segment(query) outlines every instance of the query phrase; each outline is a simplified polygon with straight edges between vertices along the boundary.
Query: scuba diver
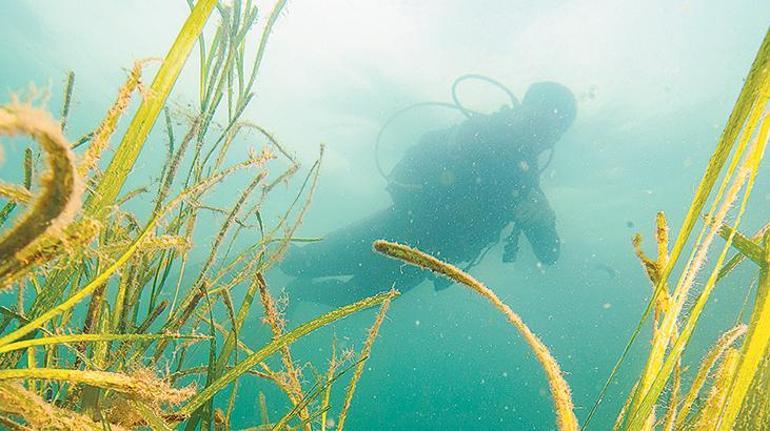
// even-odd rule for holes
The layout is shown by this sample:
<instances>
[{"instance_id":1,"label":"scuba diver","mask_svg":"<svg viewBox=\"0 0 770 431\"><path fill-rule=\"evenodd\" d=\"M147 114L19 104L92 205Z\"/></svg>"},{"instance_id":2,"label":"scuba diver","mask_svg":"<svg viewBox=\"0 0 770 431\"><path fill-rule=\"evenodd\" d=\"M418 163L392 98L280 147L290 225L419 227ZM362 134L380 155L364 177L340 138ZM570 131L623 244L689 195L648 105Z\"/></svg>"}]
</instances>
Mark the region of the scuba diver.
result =
<instances>
[{"instance_id":1,"label":"scuba diver","mask_svg":"<svg viewBox=\"0 0 770 431\"><path fill-rule=\"evenodd\" d=\"M526 237L541 264L550 265L558 260L560 249L554 214L539 184L541 158L546 154L552 156L554 145L571 125L576 115L576 101L570 89L554 81L531 84L519 106L504 106L492 115L473 114L458 125L424 134L417 145L410 147L388 176L391 206L353 224L331 233L322 241L291 249L280 267L286 274L296 277L287 290L300 300L338 306L389 288L394 283L402 291L410 289L430 277L438 291L452 284L433 276L430 272L382 257L372 250L372 241L382 239L407 244L457 266L466 265L466 269L478 263L490 247L499 242L504 229L513 226L505 239L503 261L510 262L516 259L520 235Z\"/></svg>"}]
</instances>

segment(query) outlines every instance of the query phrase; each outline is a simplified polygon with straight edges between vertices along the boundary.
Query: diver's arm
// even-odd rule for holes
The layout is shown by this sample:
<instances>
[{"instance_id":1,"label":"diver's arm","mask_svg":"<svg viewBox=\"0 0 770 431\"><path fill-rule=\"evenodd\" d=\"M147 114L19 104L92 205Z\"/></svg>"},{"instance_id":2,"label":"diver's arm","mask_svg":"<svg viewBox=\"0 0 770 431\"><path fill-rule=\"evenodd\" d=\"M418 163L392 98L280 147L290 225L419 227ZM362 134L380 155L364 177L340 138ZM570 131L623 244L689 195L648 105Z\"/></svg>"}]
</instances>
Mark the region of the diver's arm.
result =
<instances>
[{"instance_id":1,"label":"diver's arm","mask_svg":"<svg viewBox=\"0 0 770 431\"><path fill-rule=\"evenodd\" d=\"M543 264L550 265L558 260L560 252L560 241L555 224L555 215L544 194L539 188L532 188L526 198L515 210L515 221L516 225L528 239L536 256Z\"/></svg>"}]
</instances>

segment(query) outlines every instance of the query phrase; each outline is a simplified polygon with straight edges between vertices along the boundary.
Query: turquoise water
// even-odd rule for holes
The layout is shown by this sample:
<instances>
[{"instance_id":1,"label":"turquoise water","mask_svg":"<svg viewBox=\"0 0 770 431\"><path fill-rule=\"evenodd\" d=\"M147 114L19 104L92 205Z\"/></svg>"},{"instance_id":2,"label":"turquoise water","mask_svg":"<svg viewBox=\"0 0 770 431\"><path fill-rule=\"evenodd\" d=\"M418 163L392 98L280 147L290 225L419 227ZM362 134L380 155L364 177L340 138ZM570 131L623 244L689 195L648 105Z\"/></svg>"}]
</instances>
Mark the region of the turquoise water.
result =
<instances>
[{"instance_id":1,"label":"turquoise water","mask_svg":"<svg viewBox=\"0 0 770 431\"><path fill-rule=\"evenodd\" d=\"M541 185L554 210L562 243L560 260L553 266L540 266L524 242L516 263L502 263L502 243L493 247L471 273L497 292L550 347L571 386L579 420L585 417L646 304L651 289L629 242L636 231L651 239L655 212L664 210L675 232L767 27L770 5L764 2L500 1L477 2L437 1L410 2L297 0L289 3L274 30L256 88L257 95L244 116L270 129L302 161L305 174L324 142L327 148L318 190L299 236L322 236L390 205L385 182L376 172L373 146L378 130L392 113L416 101L449 101L452 81L464 73L483 73L505 83L520 98L532 82L555 79L569 87L577 97L577 121L557 145L552 163L542 174ZM547 385L539 366L517 333L483 300L456 285L438 292L426 281L395 301L381 330L353 402L348 430L549 430L555 427ZM47 107L57 113L66 71L73 70L78 78L68 136L73 139L90 130L101 118L135 58L163 55L187 14L187 5L182 2L81 2L23 1L0 3L0 91L3 102L32 84L50 94ZM293 350L296 359L324 370L334 333L341 347L359 347L375 314L371 311L352 317L299 342ZM691 354L695 357L733 322L751 273L737 273L718 290L694 339ZM389 131L382 148L382 162L389 170L423 132L452 125L462 118L455 114L426 108L403 117ZM644 332L592 423L595 430L609 428L644 360L648 334ZM241 387L232 425L245 428L258 421L257 392L265 391L273 418L287 410L283 396L268 384L255 379ZM478 111L494 112L506 101L498 90L471 82L460 90L464 101ZM127 187L154 181L165 147L159 144L147 146ZM750 232L766 221L770 188L760 176L744 226ZM171 99L180 107L197 102L196 59L192 59ZM324 305L295 301L287 312L290 328L329 309ZM20 146L3 146L2 180L19 181ZM269 333L255 314L243 332L243 341L254 348L269 339ZM278 191L265 216L274 219L300 183ZM276 294L291 280L277 267L266 275ZM235 177L220 197L245 185L246 177ZM233 158L244 157L251 143L243 140ZM336 399L341 400L343 385L337 385Z\"/></svg>"}]
</instances>

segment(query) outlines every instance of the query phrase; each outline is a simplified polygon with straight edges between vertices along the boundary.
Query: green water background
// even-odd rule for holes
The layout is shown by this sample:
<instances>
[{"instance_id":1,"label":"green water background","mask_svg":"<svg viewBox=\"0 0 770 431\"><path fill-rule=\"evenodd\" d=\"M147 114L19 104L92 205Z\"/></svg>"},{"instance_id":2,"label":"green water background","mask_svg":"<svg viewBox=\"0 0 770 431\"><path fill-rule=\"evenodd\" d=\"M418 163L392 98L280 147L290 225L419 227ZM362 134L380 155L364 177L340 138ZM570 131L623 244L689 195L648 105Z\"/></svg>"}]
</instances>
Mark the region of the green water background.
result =
<instances>
[{"instance_id":1,"label":"green water background","mask_svg":"<svg viewBox=\"0 0 770 431\"><path fill-rule=\"evenodd\" d=\"M580 101L578 120L558 146L555 158L543 177L543 188L556 212L563 244L561 260L552 267L540 268L525 246L516 264L501 263L502 246L495 247L472 273L498 292L548 344L567 375L580 419L585 416L646 303L651 290L629 244L636 230L650 238L656 210L665 210L675 231L768 24L770 4L760 1L542 1L347 1L291 0L275 28L256 88L257 96L244 116L267 127L309 167L321 142L328 144L319 190L300 234L319 236L389 205L384 181L376 175L372 146L379 127L391 113L407 104L427 100L448 101L451 82L462 73L484 73L506 83L520 96L532 81L551 79L570 85ZM361 380L348 425L350 430L549 430L555 427L544 375L516 333L480 299L457 287L436 293L427 282L395 301ZM29 1L0 1L0 101L33 85L51 94L47 106L58 113L65 71L74 70L78 78L68 135L71 140L92 129L103 116L134 59L163 55L187 14L184 1ZM752 273L740 270L718 289L692 344L693 360L734 320ZM370 311L324 330L297 344L294 357L325 368L333 332L343 347L359 347L374 314ZM404 119L388 134L383 151L384 165L391 166L420 133L458 120L453 114L426 110ZM643 333L593 425L599 430L608 428L643 362L648 333ZM241 388L233 425L246 427L258 421L256 392L265 391L273 418L287 409L285 399L267 383L249 379ZM157 178L165 148L162 133L155 132L143 153L128 186L145 184ZM745 224L747 232L767 221L770 193L763 167ZM180 109L197 102L196 57L192 57L171 100ZM468 104L488 113L505 101L497 91L470 83L461 93ZM3 146L2 180L19 180L21 145ZM327 310L315 304L295 304L288 313L289 327ZM270 337L255 314L241 335L254 348ZM264 213L275 218L292 196L292 186L279 193ZM266 274L276 294L289 281L278 269ZM236 176L219 198L232 197L246 179ZM260 142L244 139L238 142L234 161ZM211 238L203 222L199 237ZM6 293L0 303L14 300ZM136 202L140 212L147 202Z\"/></svg>"}]
</instances>

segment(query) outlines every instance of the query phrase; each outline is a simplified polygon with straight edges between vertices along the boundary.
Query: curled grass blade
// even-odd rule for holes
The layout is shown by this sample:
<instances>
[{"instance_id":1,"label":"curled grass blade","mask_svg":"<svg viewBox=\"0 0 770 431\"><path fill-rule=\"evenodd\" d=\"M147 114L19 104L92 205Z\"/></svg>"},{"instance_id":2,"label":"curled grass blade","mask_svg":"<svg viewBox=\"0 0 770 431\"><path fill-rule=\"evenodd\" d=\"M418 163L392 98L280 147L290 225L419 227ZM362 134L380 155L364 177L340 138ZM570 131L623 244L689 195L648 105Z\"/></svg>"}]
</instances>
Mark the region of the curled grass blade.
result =
<instances>
[{"instance_id":1,"label":"curled grass blade","mask_svg":"<svg viewBox=\"0 0 770 431\"><path fill-rule=\"evenodd\" d=\"M532 350L546 374L554 405L558 429L562 431L573 431L578 429L578 423L574 413L574 408L569 387L562 374L560 367L545 345L529 328L518 315L499 299L494 292L465 272L416 249L400 244L379 240L372 245L377 252L438 273L468 287L492 303L520 333Z\"/></svg>"},{"instance_id":2,"label":"curled grass blade","mask_svg":"<svg viewBox=\"0 0 770 431\"><path fill-rule=\"evenodd\" d=\"M41 186L42 190L27 211L12 229L0 236L0 263L15 260L22 250L42 235L59 231L71 221L80 205L82 186L75 170L74 157L69 142L65 139L57 122L47 112L25 105L16 103L0 107L0 136L24 134L35 138L47 155L47 162L50 172L43 180Z\"/></svg>"},{"instance_id":3,"label":"curled grass blade","mask_svg":"<svg viewBox=\"0 0 770 431\"><path fill-rule=\"evenodd\" d=\"M140 234L131 244L122 255L117 258L113 264L106 268L85 286L65 301L48 309L39 316L23 326L0 338L0 348L34 331L53 318L71 309L77 304L89 296L102 285L138 251L146 239L153 233L153 229L164 214L177 205L189 195L203 191L237 170L245 168L264 161L262 158L254 160L249 160L226 169L187 189L181 193L167 205L163 211L156 213Z\"/></svg>"}]
</instances>

